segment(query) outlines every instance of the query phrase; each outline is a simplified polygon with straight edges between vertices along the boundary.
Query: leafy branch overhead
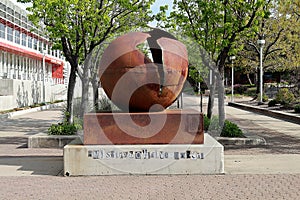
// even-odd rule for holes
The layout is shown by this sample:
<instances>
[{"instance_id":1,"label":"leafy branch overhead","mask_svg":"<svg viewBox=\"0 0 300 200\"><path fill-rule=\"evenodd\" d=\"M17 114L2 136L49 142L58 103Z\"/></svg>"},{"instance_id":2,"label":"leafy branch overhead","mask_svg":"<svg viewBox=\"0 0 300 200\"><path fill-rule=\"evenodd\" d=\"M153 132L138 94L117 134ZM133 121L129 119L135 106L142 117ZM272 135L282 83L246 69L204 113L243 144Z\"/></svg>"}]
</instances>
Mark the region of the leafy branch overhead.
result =
<instances>
[{"instance_id":1,"label":"leafy branch overhead","mask_svg":"<svg viewBox=\"0 0 300 200\"><path fill-rule=\"evenodd\" d=\"M69 61L68 57L81 54L79 63L82 63L85 57L97 46L114 33L119 31L121 32L135 26L142 26L150 20L149 13L150 4L154 0L144 1L117 1L115 0L111 1L103 0L99 1L95 0L66 0L62 1L58 0L21 0L21 2L31 2L33 6L28 8L30 20L36 25L41 25L45 28L45 32L50 38L53 43L55 48L63 50L68 61Z\"/></svg>"},{"instance_id":2,"label":"leafy branch overhead","mask_svg":"<svg viewBox=\"0 0 300 200\"><path fill-rule=\"evenodd\" d=\"M258 38L263 35L266 42L263 49L263 55L264 71L280 71L289 70L297 67L299 62L299 29L297 25L299 22L299 17L296 13L299 8L299 0L295 1L278 1L272 0L273 3L269 5L268 9L271 10L269 18L260 21L258 28L254 33L253 37L249 37L249 34L241 38L237 45L244 47L237 53L239 60L239 64L247 73L254 72L259 62L259 47L257 43ZM298 7L296 6L298 1Z\"/></svg>"},{"instance_id":3,"label":"leafy branch overhead","mask_svg":"<svg viewBox=\"0 0 300 200\"><path fill-rule=\"evenodd\" d=\"M53 44L53 48L62 50L66 59L71 65L68 90L67 112L71 112L69 123L72 119L72 102L77 74L81 77L83 84L87 86L89 80L85 75L80 73L78 69L79 65L83 65L85 60L94 49L108 38L115 34L128 30L134 27L145 26L151 18L152 20L150 6L155 0L19 0L20 2L33 4L27 8L30 13L29 18L36 26L40 25L45 29L45 33ZM82 97L84 101L89 98ZM83 90L86 89L83 85Z\"/></svg>"},{"instance_id":4,"label":"leafy branch overhead","mask_svg":"<svg viewBox=\"0 0 300 200\"><path fill-rule=\"evenodd\" d=\"M224 101L224 86L223 77L225 65L229 56L235 54L239 51L237 43L241 37L251 30L253 32L258 29L258 25L260 20L268 17L268 11L264 10L264 7L272 0L250 0L246 1L242 0L204 0L200 1L190 0L174 0L174 11L170 13L170 16L165 24L166 27L172 28L191 38L199 45L200 51L199 59L201 58L202 63L207 63L207 65L214 73L217 78L218 92L219 121L220 125L223 125L225 120ZM158 16L164 19L164 10L162 10L163 13ZM213 93L213 87L210 87L211 93ZM214 65L211 65L211 60Z\"/></svg>"}]
</instances>

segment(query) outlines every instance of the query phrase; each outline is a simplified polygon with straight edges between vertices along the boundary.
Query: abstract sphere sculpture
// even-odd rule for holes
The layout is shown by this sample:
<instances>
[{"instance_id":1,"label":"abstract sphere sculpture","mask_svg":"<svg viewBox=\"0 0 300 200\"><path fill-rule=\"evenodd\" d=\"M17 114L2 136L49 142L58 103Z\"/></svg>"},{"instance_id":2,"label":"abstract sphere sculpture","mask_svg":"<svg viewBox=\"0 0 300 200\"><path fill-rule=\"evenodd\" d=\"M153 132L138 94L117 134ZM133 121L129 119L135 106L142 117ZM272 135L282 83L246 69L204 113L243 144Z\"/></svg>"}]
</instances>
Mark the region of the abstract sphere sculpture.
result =
<instances>
[{"instance_id":1,"label":"abstract sphere sculpture","mask_svg":"<svg viewBox=\"0 0 300 200\"><path fill-rule=\"evenodd\" d=\"M117 38L106 48L101 59L99 70L99 75L102 86L108 97L123 111L135 112L160 111L166 108L172 104L180 93L182 89L188 73L188 59L186 47L169 33L158 29L154 29L149 32L132 32ZM153 62L148 56L136 47L139 45L145 45L147 41L150 48L148 52L152 54Z\"/></svg>"}]
</instances>

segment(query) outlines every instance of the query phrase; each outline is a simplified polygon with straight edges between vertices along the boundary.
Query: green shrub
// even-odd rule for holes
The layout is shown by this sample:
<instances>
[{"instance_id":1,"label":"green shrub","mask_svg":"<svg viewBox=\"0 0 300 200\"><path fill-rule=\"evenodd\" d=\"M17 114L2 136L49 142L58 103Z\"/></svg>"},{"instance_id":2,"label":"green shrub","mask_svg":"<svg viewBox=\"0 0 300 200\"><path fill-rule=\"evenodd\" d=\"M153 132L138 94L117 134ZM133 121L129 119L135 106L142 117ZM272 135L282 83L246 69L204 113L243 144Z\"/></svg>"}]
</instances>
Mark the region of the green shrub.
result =
<instances>
[{"instance_id":1,"label":"green shrub","mask_svg":"<svg viewBox=\"0 0 300 200\"><path fill-rule=\"evenodd\" d=\"M229 121L230 120L225 120L223 128L220 135L222 137L245 137L243 133L239 127L235 124ZM210 120L207 116L204 115L204 130L207 131L209 130L210 131L220 130L221 128L219 125L219 120L217 116L213 116Z\"/></svg>"},{"instance_id":2,"label":"green shrub","mask_svg":"<svg viewBox=\"0 0 300 200\"><path fill-rule=\"evenodd\" d=\"M296 104L298 105L295 105L294 110L296 113L300 113L300 104Z\"/></svg>"},{"instance_id":3,"label":"green shrub","mask_svg":"<svg viewBox=\"0 0 300 200\"><path fill-rule=\"evenodd\" d=\"M212 116L212 117L210 120L205 114L204 117L204 130L207 131L209 130L210 131L220 130L219 122L219 118L216 116Z\"/></svg>"},{"instance_id":4,"label":"green shrub","mask_svg":"<svg viewBox=\"0 0 300 200\"><path fill-rule=\"evenodd\" d=\"M207 131L209 127L210 123L210 120L205 114L203 119L204 121L204 130Z\"/></svg>"},{"instance_id":5,"label":"green shrub","mask_svg":"<svg viewBox=\"0 0 300 200\"><path fill-rule=\"evenodd\" d=\"M48 134L51 135L75 135L76 133L81 127L79 124L69 124L65 122L64 123L52 124L48 130Z\"/></svg>"},{"instance_id":6,"label":"green shrub","mask_svg":"<svg viewBox=\"0 0 300 200\"><path fill-rule=\"evenodd\" d=\"M99 105L97 109L96 107L96 112L103 112L112 111L116 111L121 110L115 105L114 105L112 101L106 96L102 95L99 99Z\"/></svg>"},{"instance_id":7,"label":"green shrub","mask_svg":"<svg viewBox=\"0 0 300 200\"><path fill-rule=\"evenodd\" d=\"M286 105L291 103L295 101L295 98L292 92L290 92L287 88L284 88L280 89L276 95L276 101L283 105Z\"/></svg>"},{"instance_id":8,"label":"green shrub","mask_svg":"<svg viewBox=\"0 0 300 200\"><path fill-rule=\"evenodd\" d=\"M235 124L227 120L226 119L222 130L222 131L220 135L222 137L244 137L243 133L239 127Z\"/></svg>"},{"instance_id":9,"label":"green shrub","mask_svg":"<svg viewBox=\"0 0 300 200\"><path fill-rule=\"evenodd\" d=\"M220 130L219 120L218 116L212 116L211 120L210 118L209 130L216 130L216 131Z\"/></svg>"},{"instance_id":10,"label":"green shrub","mask_svg":"<svg viewBox=\"0 0 300 200\"><path fill-rule=\"evenodd\" d=\"M274 99L268 102L268 107L272 107L276 105L278 102L277 103L276 99Z\"/></svg>"},{"instance_id":11,"label":"green shrub","mask_svg":"<svg viewBox=\"0 0 300 200\"><path fill-rule=\"evenodd\" d=\"M64 117L64 121L62 123L54 124L51 125L48 130L48 135L74 135L78 132L77 131L82 129L82 127L83 121L80 119L76 117L73 118L73 123L71 124L68 123L66 119L70 116L70 114L69 112L65 112L63 113Z\"/></svg>"},{"instance_id":12,"label":"green shrub","mask_svg":"<svg viewBox=\"0 0 300 200\"><path fill-rule=\"evenodd\" d=\"M268 96L265 94L263 94L262 102L263 101L264 102L268 102Z\"/></svg>"},{"instance_id":13,"label":"green shrub","mask_svg":"<svg viewBox=\"0 0 300 200\"><path fill-rule=\"evenodd\" d=\"M245 91L244 95L253 97L256 96L256 87L249 87L251 88L248 87L247 91Z\"/></svg>"},{"instance_id":14,"label":"green shrub","mask_svg":"<svg viewBox=\"0 0 300 200\"><path fill-rule=\"evenodd\" d=\"M247 90L248 89L247 86L242 85L238 84L234 85L234 93L237 94L244 94Z\"/></svg>"}]
</instances>

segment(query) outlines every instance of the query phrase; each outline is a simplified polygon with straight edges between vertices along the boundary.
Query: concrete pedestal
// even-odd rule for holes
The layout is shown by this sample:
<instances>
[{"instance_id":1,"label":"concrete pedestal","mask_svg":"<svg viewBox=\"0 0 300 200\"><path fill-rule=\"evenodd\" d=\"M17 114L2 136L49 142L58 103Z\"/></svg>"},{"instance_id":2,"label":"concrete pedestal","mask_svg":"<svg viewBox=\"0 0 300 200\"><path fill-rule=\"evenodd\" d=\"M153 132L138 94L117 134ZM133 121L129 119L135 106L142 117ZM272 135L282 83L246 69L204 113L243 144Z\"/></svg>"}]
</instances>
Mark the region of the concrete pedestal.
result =
<instances>
[{"instance_id":1,"label":"concrete pedestal","mask_svg":"<svg viewBox=\"0 0 300 200\"><path fill-rule=\"evenodd\" d=\"M173 175L178 174L224 174L224 147L208 134L204 134L204 144L180 144L158 145L66 145L64 148L64 176L78 176L101 175L123 175L138 174L140 175L155 174Z\"/></svg>"}]
</instances>

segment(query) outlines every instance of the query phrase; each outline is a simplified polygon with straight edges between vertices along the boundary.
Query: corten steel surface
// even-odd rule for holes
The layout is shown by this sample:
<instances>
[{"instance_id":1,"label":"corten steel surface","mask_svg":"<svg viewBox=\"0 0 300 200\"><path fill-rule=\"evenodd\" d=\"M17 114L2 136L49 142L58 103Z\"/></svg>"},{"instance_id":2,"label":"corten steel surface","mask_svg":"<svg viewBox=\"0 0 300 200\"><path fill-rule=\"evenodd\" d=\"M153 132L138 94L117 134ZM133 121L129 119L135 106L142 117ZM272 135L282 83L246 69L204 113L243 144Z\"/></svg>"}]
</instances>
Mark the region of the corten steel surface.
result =
<instances>
[{"instance_id":1,"label":"corten steel surface","mask_svg":"<svg viewBox=\"0 0 300 200\"><path fill-rule=\"evenodd\" d=\"M204 139L203 122L203 114L197 111L167 110L163 112L137 113L92 113L84 115L84 144L87 145L124 144L203 144ZM161 128L158 121L158 131L153 134L153 130L157 128L156 123L152 124L152 128L140 131L142 130L138 127L144 127L150 124L150 118L155 119L161 119L165 117L165 120ZM126 130L120 128L116 122L113 115L117 117ZM128 120L129 116L137 124L132 125Z\"/></svg>"},{"instance_id":2,"label":"corten steel surface","mask_svg":"<svg viewBox=\"0 0 300 200\"><path fill-rule=\"evenodd\" d=\"M158 111L162 110L170 105L174 102L181 91L188 73L188 57L186 48L182 43L178 41L171 35L166 32L156 29L147 33L139 32L130 33L119 37L110 44L104 52L100 64L99 71L99 75L102 87L110 99L120 108L126 112L130 111L135 112L148 112L150 107L152 111ZM153 62L140 51L136 46L147 41L153 58ZM151 107L156 104L162 105L158 107Z\"/></svg>"}]
</instances>

